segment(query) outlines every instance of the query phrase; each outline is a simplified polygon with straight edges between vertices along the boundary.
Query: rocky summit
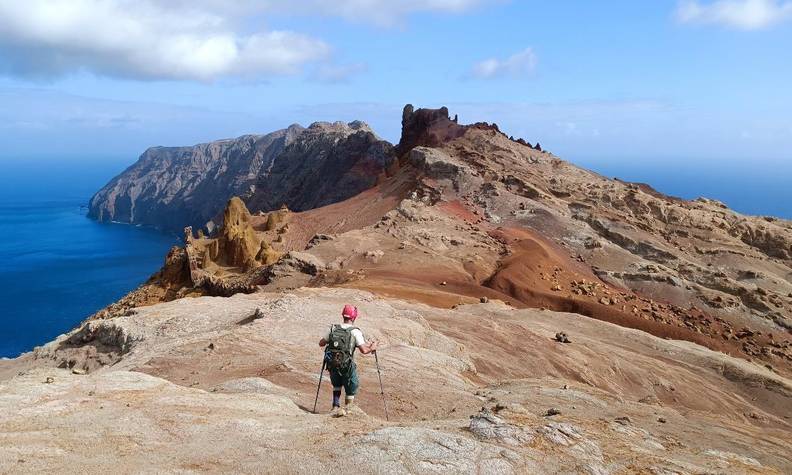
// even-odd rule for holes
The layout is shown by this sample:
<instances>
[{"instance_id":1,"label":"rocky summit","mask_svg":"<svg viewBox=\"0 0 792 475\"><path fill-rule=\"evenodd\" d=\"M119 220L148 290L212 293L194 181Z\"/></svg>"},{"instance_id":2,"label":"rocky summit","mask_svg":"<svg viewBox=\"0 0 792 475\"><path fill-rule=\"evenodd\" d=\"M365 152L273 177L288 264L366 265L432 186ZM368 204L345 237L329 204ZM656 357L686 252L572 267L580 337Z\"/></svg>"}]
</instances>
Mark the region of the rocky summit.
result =
<instances>
[{"instance_id":1,"label":"rocky summit","mask_svg":"<svg viewBox=\"0 0 792 475\"><path fill-rule=\"evenodd\" d=\"M93 217L184 228L184 246L172 248L162 269L137 289L59 338L0 366L0 472L77 471L275 473L581 473L792 473L792 223L777 218L744 216L709 198L688 201L665 195L644 184L610 179L572 165L529 141L504 135L494 123L462 124L445 109L418 109L404 108L401 143L391 147L360 122L317 125L182 149L153 149L96 195L91 204ZM347 303L360 307L358 323L368 338L382 341L378 355L389 418L385 412L376 364L371 356L357 355L362 390L347 417L331 417L326 376L316 415L312 412L322 358L317 342Z\"/></svg>"}]
</instances>

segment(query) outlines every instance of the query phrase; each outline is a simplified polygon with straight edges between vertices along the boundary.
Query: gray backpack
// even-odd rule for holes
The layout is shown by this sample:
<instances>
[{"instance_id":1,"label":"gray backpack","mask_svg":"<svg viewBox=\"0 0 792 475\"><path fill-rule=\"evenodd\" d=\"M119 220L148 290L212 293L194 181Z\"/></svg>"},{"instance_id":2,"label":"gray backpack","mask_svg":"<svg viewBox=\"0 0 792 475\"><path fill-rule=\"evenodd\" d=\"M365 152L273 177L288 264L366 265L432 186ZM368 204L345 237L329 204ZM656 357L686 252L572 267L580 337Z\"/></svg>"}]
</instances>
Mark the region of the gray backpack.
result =
<instances>
[{"instance_id":1,"label":"gray backpack","mask_svg":"<svg viewBox=\"0 0 792 475\"><path fill-rule=\"evenodd\" d=\"M352 332L356 327L343 328L341 325L332 325L330 331L329 339L325 353L325 359L327 368L334 371L345 372L351 367L356 346L356 342Z\"/></svg>"}]
</instances>

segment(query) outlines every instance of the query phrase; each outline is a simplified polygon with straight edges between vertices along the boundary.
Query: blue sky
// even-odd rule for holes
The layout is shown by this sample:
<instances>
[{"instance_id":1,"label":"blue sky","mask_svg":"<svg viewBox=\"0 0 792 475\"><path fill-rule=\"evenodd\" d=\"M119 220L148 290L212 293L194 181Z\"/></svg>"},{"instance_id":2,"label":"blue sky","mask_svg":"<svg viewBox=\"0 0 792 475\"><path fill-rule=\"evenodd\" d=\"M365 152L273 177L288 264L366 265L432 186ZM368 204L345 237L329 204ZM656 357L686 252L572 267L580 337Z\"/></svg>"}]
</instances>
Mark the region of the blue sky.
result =
<instances>
[{"instance_id":1,"label":"blue sky","mask_svg":"<svg viewBox=\"0 0 792 475\"><path fill-rule=\"evenodd\" d=\"M148 0L0 0L0 160L134 160L147 146L188 144L249 133L264 133L297 122L305 125L316 120L367 120L385 139L398 140L401 107L406 103L434 107L447 104L462 122L495 121L508 133L537 141L564 158L586 161L669 160L707 162L730 160L784 165L792 153L792 55L792 0L609 1L605 2L488 0L296 0L292 1Z\"/></svg>"}]
</instances>

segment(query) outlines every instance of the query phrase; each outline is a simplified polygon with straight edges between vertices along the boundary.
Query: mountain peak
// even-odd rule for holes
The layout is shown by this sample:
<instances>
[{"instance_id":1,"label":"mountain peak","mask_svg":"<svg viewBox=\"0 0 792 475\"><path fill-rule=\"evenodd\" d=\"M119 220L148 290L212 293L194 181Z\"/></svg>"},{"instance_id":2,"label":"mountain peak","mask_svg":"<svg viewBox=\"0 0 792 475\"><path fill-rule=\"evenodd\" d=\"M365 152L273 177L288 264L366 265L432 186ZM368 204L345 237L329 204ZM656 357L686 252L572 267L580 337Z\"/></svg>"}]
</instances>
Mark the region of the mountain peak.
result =
<instances>
[{"instance_id":1,"label":"mountain peak","mask_svg":"<svg viewBox=\"0 0 792 475\"><path fill-rule=\"evenodd\" d=\"M402 157L414 147L421 146L436 147L463 136L468 130L475 129L492 131L522 145L530 147L538 151L542 150L538 143L535 147L521 138L508 137L501 131L496 123L478 122L471 124L459 124L458 114L451 118L447 107L443 106L437 109L425 108L415 109L412 104L408 104L403 108L402 119L402 133L397 149L397 155Z\"/></svg>"},{"instance_id":2,"label":"mountain peak","mask_svg":"<svg viewBox=\"0 0 792 475\"><path fill-rule=\"evenodd\" d=\"M397 147L397 153L400 157L416 146L436 146L464 134L465 128L457 123L457 116L452 120L449 116L449 111L447 107L436 109L423 108L415 109L412 104L406 104L403 110L402 117L402 131L400 141Z\"/></svg>"}]
</instances>

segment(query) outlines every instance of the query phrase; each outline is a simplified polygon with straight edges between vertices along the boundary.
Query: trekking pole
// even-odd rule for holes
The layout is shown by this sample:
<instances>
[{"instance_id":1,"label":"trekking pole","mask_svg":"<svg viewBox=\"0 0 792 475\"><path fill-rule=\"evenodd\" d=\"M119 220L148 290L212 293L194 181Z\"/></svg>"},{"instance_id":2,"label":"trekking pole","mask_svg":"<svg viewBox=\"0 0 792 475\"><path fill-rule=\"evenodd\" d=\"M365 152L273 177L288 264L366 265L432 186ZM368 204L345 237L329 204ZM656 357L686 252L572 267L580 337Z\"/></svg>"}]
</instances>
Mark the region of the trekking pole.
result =
<instances>
[{"instance_id":1,"label":"trekking pole","mask_svg":"<svg viewBox=\"0 0 792 475\"><path fill-rule=\"evenodd\" d=\"M374 352L376 365L380 384L381 388L381 393L386 417L386 421L389 421L389 419L386 401L381 375L380 368L378 360L378 352L375 350Z\"/></svg>"},{"instance_id":2,"label":"trekking pole","mask_svg":"<svg viewBox=\"0 0 792 475\"><path fill-rule=\"evenodd\" d=\"M326 363L324 356L323 357L323 361L322 366L320 372L320 377L316 395L315 402L313 410L313 413L316 414L316 409L321 385Z\"/></svg>"}]
</instances>

